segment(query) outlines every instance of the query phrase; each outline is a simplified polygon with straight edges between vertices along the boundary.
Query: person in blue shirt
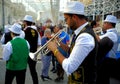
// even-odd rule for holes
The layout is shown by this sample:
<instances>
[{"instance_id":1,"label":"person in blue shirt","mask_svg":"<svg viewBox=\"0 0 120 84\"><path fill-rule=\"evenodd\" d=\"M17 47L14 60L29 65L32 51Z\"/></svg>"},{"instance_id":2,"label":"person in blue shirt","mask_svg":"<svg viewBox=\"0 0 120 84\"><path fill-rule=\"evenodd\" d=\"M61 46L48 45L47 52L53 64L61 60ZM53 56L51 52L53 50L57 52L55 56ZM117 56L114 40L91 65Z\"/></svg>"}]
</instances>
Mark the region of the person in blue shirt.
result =
<instances>
[{"instance_id":1,"label":"person in blue shirt","mask_svg":"<svg viewBox=\"0 0 120 84\"><path fill-rule=\"evenodd\" d=\"M70 39L69 35L64 31L62 31L58 38L61 39L62 39L61 42L62 43L66 45L67 47L69 45ZM61 65L57 62L57 78L55 80L56 82L60 82L58 81L63 80L64 76L63 78L64 74L64 71ZM63 29L63 26L59 24L60 25L56 25L53 30L54 32L55 33L56 33ZM58 48L61 53L66 57L70 56L68 54L68 52L67 52L61 48L61 46L58 47Z\"/></svg>"}]
</instances>

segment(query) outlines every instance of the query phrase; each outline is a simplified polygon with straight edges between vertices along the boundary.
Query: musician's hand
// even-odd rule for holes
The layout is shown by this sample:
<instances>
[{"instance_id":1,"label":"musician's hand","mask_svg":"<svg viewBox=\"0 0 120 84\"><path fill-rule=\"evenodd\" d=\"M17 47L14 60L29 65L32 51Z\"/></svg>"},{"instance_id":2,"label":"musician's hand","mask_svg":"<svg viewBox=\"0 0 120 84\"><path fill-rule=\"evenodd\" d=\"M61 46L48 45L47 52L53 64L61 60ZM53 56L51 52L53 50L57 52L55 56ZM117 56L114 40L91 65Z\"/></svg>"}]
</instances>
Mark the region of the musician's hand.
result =
<instances>
[{"instance_id":1,"label":"musician's hand","mask_svg":"<svg viewBox=\"0 0 120 84\"><path fill-rule=\"evenodd\" d=\"M52 51L53 52L57 49L57 45L55 41L52 41L47 44L48 49Z\"/></svg>"}]
</instances>

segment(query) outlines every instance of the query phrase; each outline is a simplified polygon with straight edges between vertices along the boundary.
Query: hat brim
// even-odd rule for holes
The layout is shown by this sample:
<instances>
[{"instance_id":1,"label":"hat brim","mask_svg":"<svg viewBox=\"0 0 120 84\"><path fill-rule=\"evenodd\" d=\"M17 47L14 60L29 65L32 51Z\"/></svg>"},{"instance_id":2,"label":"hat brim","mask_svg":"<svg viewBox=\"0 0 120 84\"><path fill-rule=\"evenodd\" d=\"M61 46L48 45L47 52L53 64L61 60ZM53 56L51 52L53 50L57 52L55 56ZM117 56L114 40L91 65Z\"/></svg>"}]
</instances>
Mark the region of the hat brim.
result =
<instances>
[{"instance_id":1,"label":"hat brim","mask_svg":"<svg viewBox=\"0 0 120 84\"><path fill-rule=\"evenodd\" d=\"M60 12L62 12L62 13L75 14L81 15L85 15L84 12L79 11L75 11L65 10Z\"/></svg>"},{"instance_id":2,"label":"hat brim","mask_svg":"<svg viewBox=\"0 0 120 84\"><path fill-rule=\"evenodd\" d=\"M114 23L118 23L116 22L106 20L103 21L105 22Z\"/></svg>"},{"instance_id":3,"label":"hat brim","mask_svg":"<svg viewBox=\"0 0 120 84\"><path fill-rule=\"evenodd\" d=\"M9 31L14 33L17 34L21 34L22 30L20 32L16 32L14 31L10 28L9 27Z\"/></svg>"}]
</instances>

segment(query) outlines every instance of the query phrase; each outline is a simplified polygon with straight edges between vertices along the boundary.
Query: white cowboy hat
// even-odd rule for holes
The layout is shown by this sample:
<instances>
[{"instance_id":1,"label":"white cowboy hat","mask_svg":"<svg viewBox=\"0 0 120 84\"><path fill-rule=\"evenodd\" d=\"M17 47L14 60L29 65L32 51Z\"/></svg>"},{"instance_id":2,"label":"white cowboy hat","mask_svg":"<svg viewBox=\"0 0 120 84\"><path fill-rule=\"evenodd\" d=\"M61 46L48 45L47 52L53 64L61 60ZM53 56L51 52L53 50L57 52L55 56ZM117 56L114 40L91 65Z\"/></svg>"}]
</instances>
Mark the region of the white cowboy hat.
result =
<instances>
[{"instance_id":1,"label":"white cowboy hat","mask_svg":"<svg viewBox=\"0 0 120 84\"><path fill-rule=\"evenodd\" d=\"M20 34L22 32L22 28L20 24L16 23L15 23L10 27L12 28L9 28L10 31L16 34Z\"/></svg>"},{"instance_id":2,"label":"white cowboy hat","mask_svg":"<svg viewBox=\"0 0 120 84\"><path fill-rule=\"evenodd\" d=\"M66 13L75 14L84 15L84 6L81 2L77 1L69 1L71 2L67 2L65 6L61 12Z\"/></svg>"},{"instance_id":3,"label":"white cowboy hat","mask_svg":"<svg viewBox=\"0 0 120 84\"><path fill-rule=\"evenodd\" d=\"M111 15L107 15L106 19L103 21L106 22L117 23L117 18L115 16Z\"/></svg>"}]
</instances>

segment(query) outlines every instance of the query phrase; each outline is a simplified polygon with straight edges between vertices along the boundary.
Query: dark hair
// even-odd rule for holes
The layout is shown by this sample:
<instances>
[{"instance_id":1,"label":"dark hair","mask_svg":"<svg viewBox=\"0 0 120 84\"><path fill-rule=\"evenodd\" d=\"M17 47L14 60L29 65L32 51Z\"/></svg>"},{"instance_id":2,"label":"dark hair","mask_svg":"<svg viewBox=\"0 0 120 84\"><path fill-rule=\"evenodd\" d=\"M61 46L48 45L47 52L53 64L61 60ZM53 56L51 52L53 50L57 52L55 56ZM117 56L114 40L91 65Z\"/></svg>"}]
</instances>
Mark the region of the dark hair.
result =
<instances>
[{"instance_id":1,"label":"dark hair","mask_svg":"<svg viewBox=\"0 0 120 84\"><path fill-rule=\"evenodd\" d=\"M91 26L93 29L93 26L97 24L95 20L91 22Z\"/></svg>"},{"instance_id":2,"label":"dark hair","mask_svg":"<svg viewBox=\"0 0 120 84\"><path fill-rule=\"evenodd\" d=\"M32 25L36 25L35 21L34 23L33 21Z\"/></svg>"},{"instance_id":3,"label":"dark hair","mask_svg":"<svg viewBox=\"0 0 120 84\"><path fill-rule=\"evenodd\" d=\"M10 33L12 33L16 36L19 36L21 34L17 34L13 32Z\"/></svg>"},{"instance_id":4,"label":"dark hair","mask_svg":"<svg viewBox=\"0 0 120 84\"><path fill-rule=\"evenodd\" d=\"M32 24L32 22L24 20L28 26L31 26Z\"/></svg>"},{"instance_id":5,"label":"dark hair","mask_svg":"<svg viewBox=\"0 0 120 84\"><path fill-rule=\"evenodd\" d=\"M86 16L85 15L81 15L75 14L76 15L80 18L78 19L83 19L88 20Z\"/></svg>"},{"instance_id":6,"label":"dark hair","mask_svg":"<svg viewBox=\"0 0 120 84\"><path fill-rule=\"evenodd\" d=\"M65 13L71 17L75 14L73 14Z\"/></svg>"},{"instance_id":7,"label":"dark hair","mask_svg":"<svg viewBox=\"0 0 120 84\"><path fill-rule=\"evenodd\" d=\"M84 15L75 14L71 14L65 13L68 15L72 17L74 15L78 16L81 20L82 19L88 20L88 18Z\"/></svg>"},{"instance_id":8,"label":"dark hair","mask_svg":"<svg viewBox=\"0 0 120 84\"><path fill-rule=\"evenodd\" d=\"M116 23L111 23L111 24L114 28L116 25Z\"/></svg>"}]
</instances>

